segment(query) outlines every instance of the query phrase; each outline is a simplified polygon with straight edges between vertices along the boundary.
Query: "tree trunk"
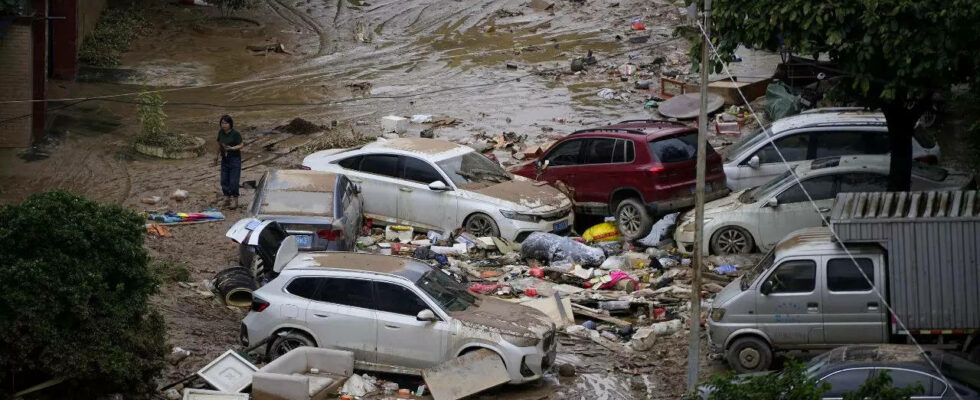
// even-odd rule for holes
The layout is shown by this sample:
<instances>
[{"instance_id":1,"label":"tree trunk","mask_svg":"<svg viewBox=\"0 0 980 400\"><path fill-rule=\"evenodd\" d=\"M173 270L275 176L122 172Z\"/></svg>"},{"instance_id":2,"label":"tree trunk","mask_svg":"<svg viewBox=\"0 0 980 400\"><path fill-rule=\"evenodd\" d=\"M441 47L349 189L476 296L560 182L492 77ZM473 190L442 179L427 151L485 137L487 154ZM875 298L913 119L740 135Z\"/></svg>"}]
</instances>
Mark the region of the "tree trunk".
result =
<instances>
[{"instance_id":1,"label":"tree trunk","mask_svg":"<svg viewBox=\"0 0 980 400\"><path fill-rule=\"evenodd\" d=\"M911 182L912 154L912 143L915 126L921 112L909 109L900 101L882 107L889 133L891 154L888 191L909 191Z\"/></svg>"}]
</instances>

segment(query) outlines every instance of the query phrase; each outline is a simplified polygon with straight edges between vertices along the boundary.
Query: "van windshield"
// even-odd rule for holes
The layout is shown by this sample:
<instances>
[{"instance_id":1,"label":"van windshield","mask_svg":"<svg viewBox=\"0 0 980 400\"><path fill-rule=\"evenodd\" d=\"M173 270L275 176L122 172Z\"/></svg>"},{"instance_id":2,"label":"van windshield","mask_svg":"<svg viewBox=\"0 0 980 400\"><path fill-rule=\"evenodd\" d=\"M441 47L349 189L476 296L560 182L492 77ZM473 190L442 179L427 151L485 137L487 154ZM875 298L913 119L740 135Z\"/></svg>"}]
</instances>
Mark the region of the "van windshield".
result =
<instances>
[{"instance_id":1,"label":"van windshield","mask_svg":"<svg viewBox=\"0 0 980 400\"><path fill-rule=\"evenodd\" d=\"M774 263L775 251L771 250L761 261L741 276L740 287L743 291L748 289L752 283L761 273L769 268Z\"/></svg>"}]
</instances>

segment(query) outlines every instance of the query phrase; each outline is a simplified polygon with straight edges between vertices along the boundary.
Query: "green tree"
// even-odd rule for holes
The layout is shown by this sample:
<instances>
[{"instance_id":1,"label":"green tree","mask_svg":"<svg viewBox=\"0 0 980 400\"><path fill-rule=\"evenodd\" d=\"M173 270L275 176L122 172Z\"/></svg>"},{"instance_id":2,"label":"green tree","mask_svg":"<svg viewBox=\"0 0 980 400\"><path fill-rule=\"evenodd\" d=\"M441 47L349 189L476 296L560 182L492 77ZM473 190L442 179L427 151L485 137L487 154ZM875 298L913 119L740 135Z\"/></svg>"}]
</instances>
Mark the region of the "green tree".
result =
<instances>
[{"instance_id":1,"label":"green tree","mask_svg":"<svg viewBox=\"0 0 980 400\"><path fill-rule=\"evenodd\" d=\"M790 360L782 372L746 376L745 378L734 377L730 374L713 376L703 387L709 389L706 400L819 400L831 387L825 382L818 382L806 374L806 365ZM903 388L893 388L891 378L885 370L868 380L855 391L844 395L844 400L908 400L911 396L924 393L922 387L918 384ZM698 394L688 394L683 400L702 400Z\"/></svg>"},{"instance_id":2,"label":"green tree","mask_svg":"<svg viewBox=\"0 0 980 400\"><path fill-rule=\"evenodd\" d=\"M956 84L969 84L974 90L980 67L980 23L980 1L968 0L714 0L712 16L714 42L724 60L730 61L737 46L776 50L782 45L796 53L815 56L822 55L837 63L844 78L839 88L848 96L871 108L881 109L886 116L892 151L889 190L909 190L911 176L912 136L917 119L931 106L933 94L944 92ZM699 50L691 53L697 58Z\"/></svg>"},{"instance_id":3,"label":"green tree","mask_svg":"<svg viewBox=\"0 0 980 400\"><path fill-rule=\"evenodd\" d=\"M0 398L8 398L11 393L49 379L66 378L65 382L48 391L61 391L70 398L93 398L106 393L138 393L151 391L166 354L165 327L162 317L149 306L148 297L157 290L159 282L148 267L148 255L143 247L144 221L138 214L116 205L103 205L64 191L52 191L32 196L22 203L0 207L0 296Z\"/></svg>"}]
</instances>

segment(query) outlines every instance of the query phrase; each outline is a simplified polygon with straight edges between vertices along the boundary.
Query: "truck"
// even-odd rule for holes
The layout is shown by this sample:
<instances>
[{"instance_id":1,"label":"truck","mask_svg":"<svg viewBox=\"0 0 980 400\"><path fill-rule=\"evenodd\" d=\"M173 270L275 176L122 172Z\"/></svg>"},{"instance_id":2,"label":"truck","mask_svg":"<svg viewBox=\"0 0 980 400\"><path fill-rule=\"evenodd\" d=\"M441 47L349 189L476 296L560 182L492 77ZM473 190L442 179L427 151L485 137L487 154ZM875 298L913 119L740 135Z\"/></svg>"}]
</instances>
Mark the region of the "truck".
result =
<instances>
[{"instance_id":1,"label":"truck","mask_svg":"<svg viewBox=\"0 0 980 400\"><path fill-rule=\"evenodd\" d=\"M923 346L964 352L972 362L980 361L980 206L978 190L945 192L840 193L830 213L829 226L802 229L789 234L755 266L748 270L718 293L708 310L707 327L709 347L713 353L722 353L732 368L741 373L767 370L775 353L793 350L818 351L843 345L916 342Z\"/></svg>"}]
</instances>

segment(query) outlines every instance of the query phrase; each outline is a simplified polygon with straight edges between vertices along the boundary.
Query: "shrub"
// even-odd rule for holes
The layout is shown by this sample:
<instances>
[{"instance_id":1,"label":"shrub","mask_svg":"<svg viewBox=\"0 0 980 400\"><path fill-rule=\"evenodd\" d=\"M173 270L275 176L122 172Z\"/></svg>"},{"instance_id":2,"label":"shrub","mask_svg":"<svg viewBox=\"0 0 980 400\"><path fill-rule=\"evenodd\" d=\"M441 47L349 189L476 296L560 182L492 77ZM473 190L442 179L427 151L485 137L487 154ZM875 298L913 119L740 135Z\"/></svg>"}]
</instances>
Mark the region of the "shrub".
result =
<instances>
[{"instance_id":1,"label":"shrub","mask_svg":"<svg viewBox=\"0 0 980 400\"><path fill-rule=\"evenodd\" d=\"M138 214L116 205L103 205L64 191L52 191L32 196L22 203L0 207L0 287L0 398L7 398L13 392L51 378L65 378L66 382L47 391L64 391L70 398L93 398L105 393L144 393L153 389L153 381L160 371L166 353L164 320L149 305L148 299L157 289L159 283L148 267L148 255L143 247L144 221Z\"/></svg>"},{"instance_id":2,"label":"shrub","mask_svg":"<svg viewBox=\"0 0 980 400\"><path fill-rule=\"evenodd\" d=\"M94 30L83 40L79 55L80 61L86 64L99 67L112 67L120 64L119 55L128 50L133 39L146 31L149 25L142 12L142 8L130 7L128 8L109 8L104 11Z\"/></svg>"},{"instance_id":3,"label":"shrub","mask_svg":"<svg viewBox=\"0 0 980 400\"><path fill-rule=\"evenodd\" d=\"M145 91L140 93L137 97L138 102L137 109L140 125L140 131L136 138L136 142L144 144L163 148L169 151L176 151L194 142L192 138L186 136L168 132L165 125L166 115L163 108L165 103L162 97L157 93Z\"/></svg>"}]
</instances>

